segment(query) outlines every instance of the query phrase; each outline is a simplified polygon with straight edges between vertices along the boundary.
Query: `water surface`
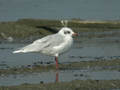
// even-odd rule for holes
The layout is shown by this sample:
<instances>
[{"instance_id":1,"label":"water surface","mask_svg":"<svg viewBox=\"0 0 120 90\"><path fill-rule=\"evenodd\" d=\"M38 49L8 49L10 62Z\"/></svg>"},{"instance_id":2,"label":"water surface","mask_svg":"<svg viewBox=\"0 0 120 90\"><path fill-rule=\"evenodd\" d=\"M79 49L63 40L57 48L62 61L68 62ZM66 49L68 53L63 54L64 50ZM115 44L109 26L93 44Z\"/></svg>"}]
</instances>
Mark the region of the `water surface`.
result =
<instances>
[{"instance_id":1,"label":"water surface","mask_svg":"<svg viewBox=\"0 0 120 90\"><path fill-rule=\"evenodd\" d=\"M116 71L97 71L81 70L62 70L57 72L51 71L47 72L35 73L28 73L12 75L5 76L1 76L0 79L0 86L9 86L13 85L28 84L26 83L31 84L46 83L63 82L68 82L74 80L120 80L120 72Z\"/></svg>"},{"instance_id":2,"label":"water surface","mask_svg":"<svg viewBox=\"0 0 120 90\"><path fill-rule=\"evenodd\" d=\"M68 19L75 18L95 20L119 20L120 18L120 11L119 13L120 4L119 6L120 1L118 0L75 0L77 1L71 0L50 0L52 1L46 0L11 0L0 0L0 21L12 21L17 20L23 18L31 18L54 19L64 19L64 18Z\"/></svg>"}]
</instances>

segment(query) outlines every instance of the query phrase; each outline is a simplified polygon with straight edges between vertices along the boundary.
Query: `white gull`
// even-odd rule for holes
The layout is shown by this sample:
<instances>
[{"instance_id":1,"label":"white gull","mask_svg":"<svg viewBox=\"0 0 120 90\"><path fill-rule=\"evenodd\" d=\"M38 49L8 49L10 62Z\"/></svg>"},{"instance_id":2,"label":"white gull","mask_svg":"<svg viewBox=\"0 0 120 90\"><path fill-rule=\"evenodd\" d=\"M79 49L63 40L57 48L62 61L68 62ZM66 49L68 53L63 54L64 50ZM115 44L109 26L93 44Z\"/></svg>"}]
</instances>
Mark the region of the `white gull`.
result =
<instances>
[{"instance_id":1,"label":"white gull","mask_svg":"<svg viewBox=\"0 0 120 90\"><path fill-rule=\"evenodd\" d=\"M73 39L72 36L76 36L77 34L78 33L74 33L73 30L67 27L63 27L58 33L50 35L47 36L37 40L33 42L33 43L21 48L21 49L14 51L12 52L15 53L22 53L35 52L39 52L47 55L54 56L55 56L56 65L56 69L58 69L58 56L67 51L70 49L73 43Z\"/></svg>"}]
</instances>

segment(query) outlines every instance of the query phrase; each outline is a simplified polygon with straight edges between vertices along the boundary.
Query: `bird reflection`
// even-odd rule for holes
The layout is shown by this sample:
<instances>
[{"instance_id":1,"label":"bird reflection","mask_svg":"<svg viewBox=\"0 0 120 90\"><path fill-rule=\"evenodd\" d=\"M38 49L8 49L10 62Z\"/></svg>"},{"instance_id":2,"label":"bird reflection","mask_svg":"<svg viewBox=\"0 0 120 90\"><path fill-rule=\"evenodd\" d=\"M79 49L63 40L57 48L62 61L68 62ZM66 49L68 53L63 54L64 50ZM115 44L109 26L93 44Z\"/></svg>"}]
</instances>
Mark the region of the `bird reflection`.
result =
<instances>
[{"instance_id":1,"label":"bird reflection","mask_svg":"<svg viewBox=\"0 0 120 90\"><path fill-rule=\"evenodd\" d=\"M59 82L59 70L56 70L56 77L55 82Z\"/></svg>"}]
</instances>

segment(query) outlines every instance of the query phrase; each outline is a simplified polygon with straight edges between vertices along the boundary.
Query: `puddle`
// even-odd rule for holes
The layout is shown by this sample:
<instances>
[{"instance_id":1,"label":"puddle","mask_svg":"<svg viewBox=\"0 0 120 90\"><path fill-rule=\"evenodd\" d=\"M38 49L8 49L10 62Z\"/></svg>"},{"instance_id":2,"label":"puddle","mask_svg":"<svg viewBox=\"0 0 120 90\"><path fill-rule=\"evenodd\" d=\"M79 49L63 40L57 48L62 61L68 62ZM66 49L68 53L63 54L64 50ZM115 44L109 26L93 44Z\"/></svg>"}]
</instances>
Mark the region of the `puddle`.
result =
<instances>
[{"instance_id":1,"label":"puddle","mask_svg":"<svg viewBox=\"0 0 120 90\"><path fill-rule=\"evenodd\" d=\"M68 82L74 80L120 80L120 72L116 71L98 71L94 72L96 71L80 70L63 70L55 72L53 71L46 72L36 73L27 73L21 74L11 75L13 74L6 76L0 76L0 86L5 86L18 85L26 83L34 84L41 83L45 83L58 82L62 82L66 81Z\"/></svg>"}]
</instances>

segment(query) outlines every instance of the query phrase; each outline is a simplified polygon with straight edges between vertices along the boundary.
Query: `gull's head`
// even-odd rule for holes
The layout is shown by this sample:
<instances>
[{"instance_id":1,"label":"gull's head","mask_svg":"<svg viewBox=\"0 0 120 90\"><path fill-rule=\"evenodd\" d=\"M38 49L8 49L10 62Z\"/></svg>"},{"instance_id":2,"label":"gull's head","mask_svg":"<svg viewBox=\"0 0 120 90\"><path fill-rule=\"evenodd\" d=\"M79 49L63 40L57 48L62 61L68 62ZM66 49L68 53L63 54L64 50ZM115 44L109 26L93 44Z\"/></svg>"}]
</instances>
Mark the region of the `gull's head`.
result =
<instances>
[{"instance_id":1,"label":"gull's head","mask_svg":"<svg viewBox=\"0 0 120 90\"><path fill-rule=\"evenodd\" d=\"M62 27L58 33L59 34L63 36L72 36L70 37L74 36L77 36L77 33L73 32L73 30L72 29L67 27L63 27L63 29Z\"/></svg>"}]
</instances>

